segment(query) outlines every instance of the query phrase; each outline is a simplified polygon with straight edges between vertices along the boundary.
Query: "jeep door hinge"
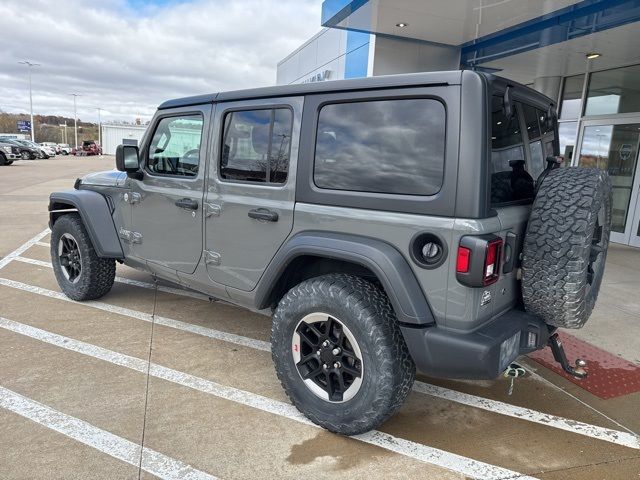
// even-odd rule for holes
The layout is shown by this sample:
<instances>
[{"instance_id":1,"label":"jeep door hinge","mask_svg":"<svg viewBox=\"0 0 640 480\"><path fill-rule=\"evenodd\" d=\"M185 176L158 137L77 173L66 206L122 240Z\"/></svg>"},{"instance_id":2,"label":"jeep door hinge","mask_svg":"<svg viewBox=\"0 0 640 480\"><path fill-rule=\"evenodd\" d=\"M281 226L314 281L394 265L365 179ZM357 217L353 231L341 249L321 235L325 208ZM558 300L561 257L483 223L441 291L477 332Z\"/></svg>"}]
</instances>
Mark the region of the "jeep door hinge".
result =
<instances>
[{"instance_id":1,"label":"jeep door hinge","mask_svg":"<svg viewBox=\"0 0 640 480\"><path fill-rule=\"evenodd\" d=\"M206 218L213 217L217 217L221 215L221 206L216 204L209 203L205 203L205 216Z\"/></svg>"},{"instance_id":2,"label":"jeep door hinge","mask_svg":"<svg viewBox=\"0 0 640 480\"><path fill-rule=\"evenodd\" d=\"M141 244L143 237L141 233L128 230L121 228L119 232L119 237L125 242L131 244Z\"/></svg>"},{"instance_id":3,"label":"jeep door hinge","mask_svg":"<svg viewBox=\"0 0 640 480\"><path fill-rule=\"evenodd\" d=\"M127 192L123 194L123 198L124 202L131 204L135 204L140 202L142 197L140 193L136 192Z\"/></svg>"},{"instance_id":4,"label":"jeep door hinge","mask_svg":"<svg viewBox=\"0 0 640 480\"><path fill-rule=\"evenodd\" d=\"M205 264L208 265L218 266L221 262L221 256L219 253L211 251L205 250L204 252L205 260Z\"/></svg>"}]
</instances>

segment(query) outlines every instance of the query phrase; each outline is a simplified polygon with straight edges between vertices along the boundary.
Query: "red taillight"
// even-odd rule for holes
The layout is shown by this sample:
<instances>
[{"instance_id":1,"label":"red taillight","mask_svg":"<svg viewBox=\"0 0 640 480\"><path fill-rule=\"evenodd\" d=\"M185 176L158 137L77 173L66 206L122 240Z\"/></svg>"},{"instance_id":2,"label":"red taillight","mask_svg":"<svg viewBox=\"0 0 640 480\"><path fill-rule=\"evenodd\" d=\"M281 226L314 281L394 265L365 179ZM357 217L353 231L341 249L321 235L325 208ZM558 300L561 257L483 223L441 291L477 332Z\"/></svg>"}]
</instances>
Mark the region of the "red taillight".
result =
<instances>
[{"instance_id":1,"label":"red taillight","mask_svg":"<svg viewBox=\"0 0 640 480\"><path fill-rule=\"evenodd\" d=\"M457 255L456 272L461 273L469 273L470 264L471 250L465 247L459 246L458 249Z\"/></svg>"},{"instance_id":2,"label":"red taillight","mask_svg":"<svg viewBox=\"0 0 640 480\"><path fill-rule=\"evenodd\" d=\"M501 238L488 242L486 252L483 276L483 283L485 286L496 282L499 277L500 255L503 242Z\"/></svg>"}]
</instances>

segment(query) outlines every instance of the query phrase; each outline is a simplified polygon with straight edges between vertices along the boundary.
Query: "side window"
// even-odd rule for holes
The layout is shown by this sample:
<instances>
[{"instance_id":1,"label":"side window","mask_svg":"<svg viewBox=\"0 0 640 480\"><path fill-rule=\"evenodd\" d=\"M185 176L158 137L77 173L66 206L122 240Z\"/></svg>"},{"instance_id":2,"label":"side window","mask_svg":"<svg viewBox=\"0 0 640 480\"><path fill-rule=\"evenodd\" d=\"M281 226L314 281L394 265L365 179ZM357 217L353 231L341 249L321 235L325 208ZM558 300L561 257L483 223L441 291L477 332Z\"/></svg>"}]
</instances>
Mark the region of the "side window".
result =
<instances>
[{"instance_id":1,"label":"side window","mask_svg":"<svg viewBox=\"0 0 640 480\"><path fill-rule=\"evenodd\" d=\"M529 141L531 161L528 169L533 178L537 179L544 169L546 156L544 152L542 139L546 116L541 110L529 105L523 104L522 105Z\"/></svg>"},{"instance_id":2,"label":"side window","mask_svg":"<svg viewBox=\"0 0 640 480\"><path fill-rule=\"evenodd\" d=\"M196 176L199 168L200 152L203 124L203 118L201 114L188 115L162 118L156 128L150 144L147 162L147 167L150 172L158 174L192 177Z\"/></svg>"},{"instance_id":3,"label":"side window","mask_svg":"<svg viewBox=\"0 0 640 480\"><path fill-rule=\"evenodd\" d=\"M314 182L319 188L392 194L433 195L440 190L443 179L445 148L446 115L444 105L435 99L416 99L387 100L332 104L323 106L319 112L316 142L314 170Z\"/></svg>"},{"instance_id":4,"label":"side window","mask_svg":"<svg viewBox=\"0 0 640 480\"><path fill-rule=\"evenodd\" d=\"M292 111L287 108L233 111L226 114L224 120L222 150L220 165L220 177L226 180L262 183L282 184L286 182L289 167L292 125Z\"/></svg>"},{"instance_id":5,"label":"side window","mask_svg":"<svg viewBox=\"0 0 640 480\"><path fill-rule=\"evenodd\" d=\"M492 134L491 143L492 147L491 168L491 202L493 206L532 199L534 192L534 179L526 170L524 150L524 140L519 121L519 104L514 104L514 113L510 119L506 118L503 112L503 100L501 96L492 96Z\"/></svg>"}]
</instances>

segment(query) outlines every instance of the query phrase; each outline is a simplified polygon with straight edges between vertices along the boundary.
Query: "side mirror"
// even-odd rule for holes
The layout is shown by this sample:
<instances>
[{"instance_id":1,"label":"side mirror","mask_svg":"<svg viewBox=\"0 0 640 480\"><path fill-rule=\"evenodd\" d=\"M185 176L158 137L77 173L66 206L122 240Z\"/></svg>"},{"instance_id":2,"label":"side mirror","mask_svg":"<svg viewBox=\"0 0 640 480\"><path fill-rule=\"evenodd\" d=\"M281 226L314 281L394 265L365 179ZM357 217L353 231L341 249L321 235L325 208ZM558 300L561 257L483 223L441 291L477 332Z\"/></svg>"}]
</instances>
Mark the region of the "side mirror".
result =
<instances>
[{"instance_id":1,"label":"side mirror","mask_svg":"<svg viewBox=\"0 0 640 480\"><path fill-rule=\"evenodd\" d=\"M127 145L118 145L116 151L115 158L116 156L116 166L117 170L125 172L129 174L137 174L141 173L139 163L139 154L137 146Z\"/></svg>"},{"instance_id":2,"label":"side mirror","mask_svg":"<svg viewBox=\"0 0 640 480\"><path fill-rule=\"evenodd\" d=\"M512 86L508 85L505 90L503 98L503 114L506 119L509 120L513 117L514 113L514 108L511 94Z\"/></svg>"}]
</instances>

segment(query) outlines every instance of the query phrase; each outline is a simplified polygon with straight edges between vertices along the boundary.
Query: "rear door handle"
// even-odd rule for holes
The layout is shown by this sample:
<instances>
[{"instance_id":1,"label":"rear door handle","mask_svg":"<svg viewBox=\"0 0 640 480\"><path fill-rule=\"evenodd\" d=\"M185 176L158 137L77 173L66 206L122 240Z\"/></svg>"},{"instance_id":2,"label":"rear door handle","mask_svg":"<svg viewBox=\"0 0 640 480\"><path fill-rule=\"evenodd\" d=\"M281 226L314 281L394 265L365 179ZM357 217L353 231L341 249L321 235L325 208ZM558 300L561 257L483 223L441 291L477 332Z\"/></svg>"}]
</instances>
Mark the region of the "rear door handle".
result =
<instances>
[{"instance_id":1,"label":"rear door handle","mask_svg":"<svg viewBox=\"0 0 640 480\"><path fill-rule=\"evenodd\" d=\"M183 198L176 201L175 205L179 207L179 208L191 210L197 210L199 205L198 202L192 199L187 198Z\"/></svg>"},{"instance_id":2,"label":"rear door handle","mask_svg":"<svg viewBox=\"0 0 640 480\"><path fill-rule=\"evenodd\" d=\"M274 211L264 208L256 208L258 209L253 209L248 212L248 216L254 219L272 222L278 221L278 213Z\"/></svg>"}]
</instances>

